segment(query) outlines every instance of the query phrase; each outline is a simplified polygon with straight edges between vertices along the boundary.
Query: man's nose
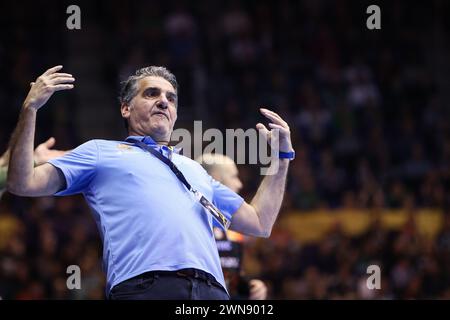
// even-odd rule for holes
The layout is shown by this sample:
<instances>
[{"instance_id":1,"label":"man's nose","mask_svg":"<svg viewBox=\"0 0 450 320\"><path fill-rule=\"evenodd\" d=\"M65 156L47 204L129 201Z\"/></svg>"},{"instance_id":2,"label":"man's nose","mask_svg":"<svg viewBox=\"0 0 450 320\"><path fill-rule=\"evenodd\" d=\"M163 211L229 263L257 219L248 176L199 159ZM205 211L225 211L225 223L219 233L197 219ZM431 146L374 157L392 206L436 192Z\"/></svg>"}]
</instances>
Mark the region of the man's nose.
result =
<instances>
[{"instance_id":1,"label":"man's nose","mask_svg":"<svg viewBox=\"0 0 450 320\"><path fill-rule=\"evenodd\" d=\"M168 108L168 103L167 99L163 98L161 98L163 99L159 101L156 105L159 109L163 109L164 110Z\"/></svg>"}]
</instances>

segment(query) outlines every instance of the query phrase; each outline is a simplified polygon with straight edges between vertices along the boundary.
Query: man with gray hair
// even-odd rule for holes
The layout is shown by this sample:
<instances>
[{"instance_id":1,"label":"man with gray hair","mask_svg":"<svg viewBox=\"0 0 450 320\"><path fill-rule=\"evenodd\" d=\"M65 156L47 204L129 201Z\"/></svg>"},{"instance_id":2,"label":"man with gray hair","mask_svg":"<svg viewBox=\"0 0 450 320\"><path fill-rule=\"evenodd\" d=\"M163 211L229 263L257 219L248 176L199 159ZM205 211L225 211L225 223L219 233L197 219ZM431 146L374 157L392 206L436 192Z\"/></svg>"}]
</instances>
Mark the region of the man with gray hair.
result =
<instances>
[{"instance_id":1,"label":"man with gray hair","mask_svg":"<svg viewBox=\"0 0 450 320\"><path fill-rule=\"evenodd\" d=\"M33 166L33 147L37 112L56 91L73 89L75 78L70 74L60 72L63 66L56 66L46 71L34 82L23 104L18 123L10 143L11 151L7 187L10 192L22 196L34 196L83 194L91 209L102 239L104 268L107 276L107 296L111 299L228 299L212 227L215 218L222 226L252 236L269 237L283 199L289 161L294 156L288 124L271 110L261 109L262 114L270 120L269 131L261 122L256 126L274 148L278 144L280 157L275 174L265 177L251 203L246 203L238 194L210 177L198 162L181 155L168 145L177 118L178 104L176 77L163 67L150 67L141 69L122 83L120 96L121 114L128 126L128 136L124 141L90 140L64 155L36 167ZM279 135L270 135L273 129L279 130Z\"/></svg>"}]
</instances>

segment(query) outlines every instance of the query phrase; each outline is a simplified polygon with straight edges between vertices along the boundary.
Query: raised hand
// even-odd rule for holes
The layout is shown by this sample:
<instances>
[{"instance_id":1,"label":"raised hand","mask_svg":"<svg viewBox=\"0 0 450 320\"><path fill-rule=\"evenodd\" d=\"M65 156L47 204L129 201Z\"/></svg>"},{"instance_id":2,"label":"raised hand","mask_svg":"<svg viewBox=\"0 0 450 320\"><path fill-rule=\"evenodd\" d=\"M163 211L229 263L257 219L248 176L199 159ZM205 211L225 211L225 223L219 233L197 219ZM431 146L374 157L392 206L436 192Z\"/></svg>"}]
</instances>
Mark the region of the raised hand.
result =
<instances>
[{"instance_id":1,"label":"raised hand","mask_svg":"<svg viewBox=\"0 0 450 320\"><path fill-rule=\"evenodd\" d=\"M287 123L276 113L270 110L264 108L260 108L261 113L272 122L267 125L272 129L268 130L262 123L257 123L256 127L263 135L271 146L273 148L277 148L279 144L279 151L284 152L289 152L293 151L293 146L292 148L290 129ZM278 141L274 141L276 136L272 134L274 129L279 130Z\"/></svg>"},{"instance_id":2,"label":"raised hand","mask_svg":"<svg viewBox=\"0 0 450 320\"><path fill-rule=\"evenodd\" d=\"M50 149L54 146L55 142L55 138L51 137L46 141L37 146L35 150L34 151L34 161L36 166L40 165L46 162L51 159L61 156L63 156L67 151L58 150Z\"/></svg>"},{"instance_id":3,"label":"raised hand","mask_svg":"<svg viewBox=\"0 0 450 320\"><path fill-rule=\"evenodd\" d=\"M49 69L37 78L35 82L30 83L31 88L25 100L24 105L25 108L33 108L37 110L43 106L48 100L52 95L56 91L72 89L75 86L71 83L75 81L75 80L71 74L65 73L59 73L57 72L63 68L62 64Z\"/></svg>"}]
</instances>

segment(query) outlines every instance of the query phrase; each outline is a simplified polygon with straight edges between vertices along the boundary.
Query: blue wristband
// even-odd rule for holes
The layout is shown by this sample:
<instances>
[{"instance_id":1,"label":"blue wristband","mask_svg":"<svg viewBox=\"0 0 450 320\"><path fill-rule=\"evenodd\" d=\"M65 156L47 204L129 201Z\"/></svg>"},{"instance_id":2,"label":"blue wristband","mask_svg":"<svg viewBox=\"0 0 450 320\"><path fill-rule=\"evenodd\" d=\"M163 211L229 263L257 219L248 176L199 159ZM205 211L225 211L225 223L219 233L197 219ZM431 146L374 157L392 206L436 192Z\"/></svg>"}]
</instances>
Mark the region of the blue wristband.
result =
<instances>
[{"instance_id":1,"label":"blue wristband","mask_svg":"<svg viewBox=\"0 0 450 320\"><path fill-rule=\"evenodd\" d=\"M295 151L289 152L283 152L279 151L279 158L282 159L286 159L293 160L295 157Z\"/></svg>"}]
</instances>

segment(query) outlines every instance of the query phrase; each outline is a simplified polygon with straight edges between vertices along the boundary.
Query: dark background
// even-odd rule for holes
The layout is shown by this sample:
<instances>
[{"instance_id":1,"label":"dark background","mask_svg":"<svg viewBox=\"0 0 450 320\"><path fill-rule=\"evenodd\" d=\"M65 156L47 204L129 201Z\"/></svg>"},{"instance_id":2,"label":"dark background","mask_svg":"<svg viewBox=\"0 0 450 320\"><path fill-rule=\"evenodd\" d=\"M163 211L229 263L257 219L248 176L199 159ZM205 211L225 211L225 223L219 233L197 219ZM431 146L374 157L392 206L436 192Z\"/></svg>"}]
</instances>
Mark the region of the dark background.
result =
<instances>
[{"instance_id":1,"label":"dark background","mask_svg":"<svg viewBox=\"0 0 450 320\"><path fill-rule=\"evenodd\" d=\"M449 25L450 3L446 1L202 1L19 1L0 2L0 152L5 151L30 82L50 67L59 64L76 78L75 90L56 93L38 115L36 144L53 135L59 149L70 149L92 138L122 139L126 136L117 99L119 82L140 66L165 65L176 75L180 86L178 128L191 128L194 120L203 120L203 128L252 128L261 118L257 108L266 106L279 113L290 125L297 157L291 166L286 196L280 218L321 209L331 213L339 209L352 209L408 212L408 223L396 230L386 230L375 222L361 235L353 238L337 227L318 243L306 244L297 241L287 232L275 230L271 239L249 242L247 255L254 265L247 270L251 275L265 280L270 289L270 297L278 299L369 298L450 298L450 244L449 191L450 131L449 124L450 66ZM81 197L27 199L4 194L0 206L4 234L0 236L0 296L6 299L102 299L104 278L101 270L101 249L94 223ZM414 214L423 209L432 209L442 214L441 227L432 239L423 238L418 231ZM383 290L366 297L359 287L367 265L376 262L383 266ZM258 166L239 166L244 186L243 194L249 202L259 183ZM65 268L71 264L80 265L83 273L83 291L67 291ZM366 8L373 3L381 7L381 30L368 30ZM72 3L81 7L81 30L68 30L66 9Z\"/></svg>"}]
</instances>

